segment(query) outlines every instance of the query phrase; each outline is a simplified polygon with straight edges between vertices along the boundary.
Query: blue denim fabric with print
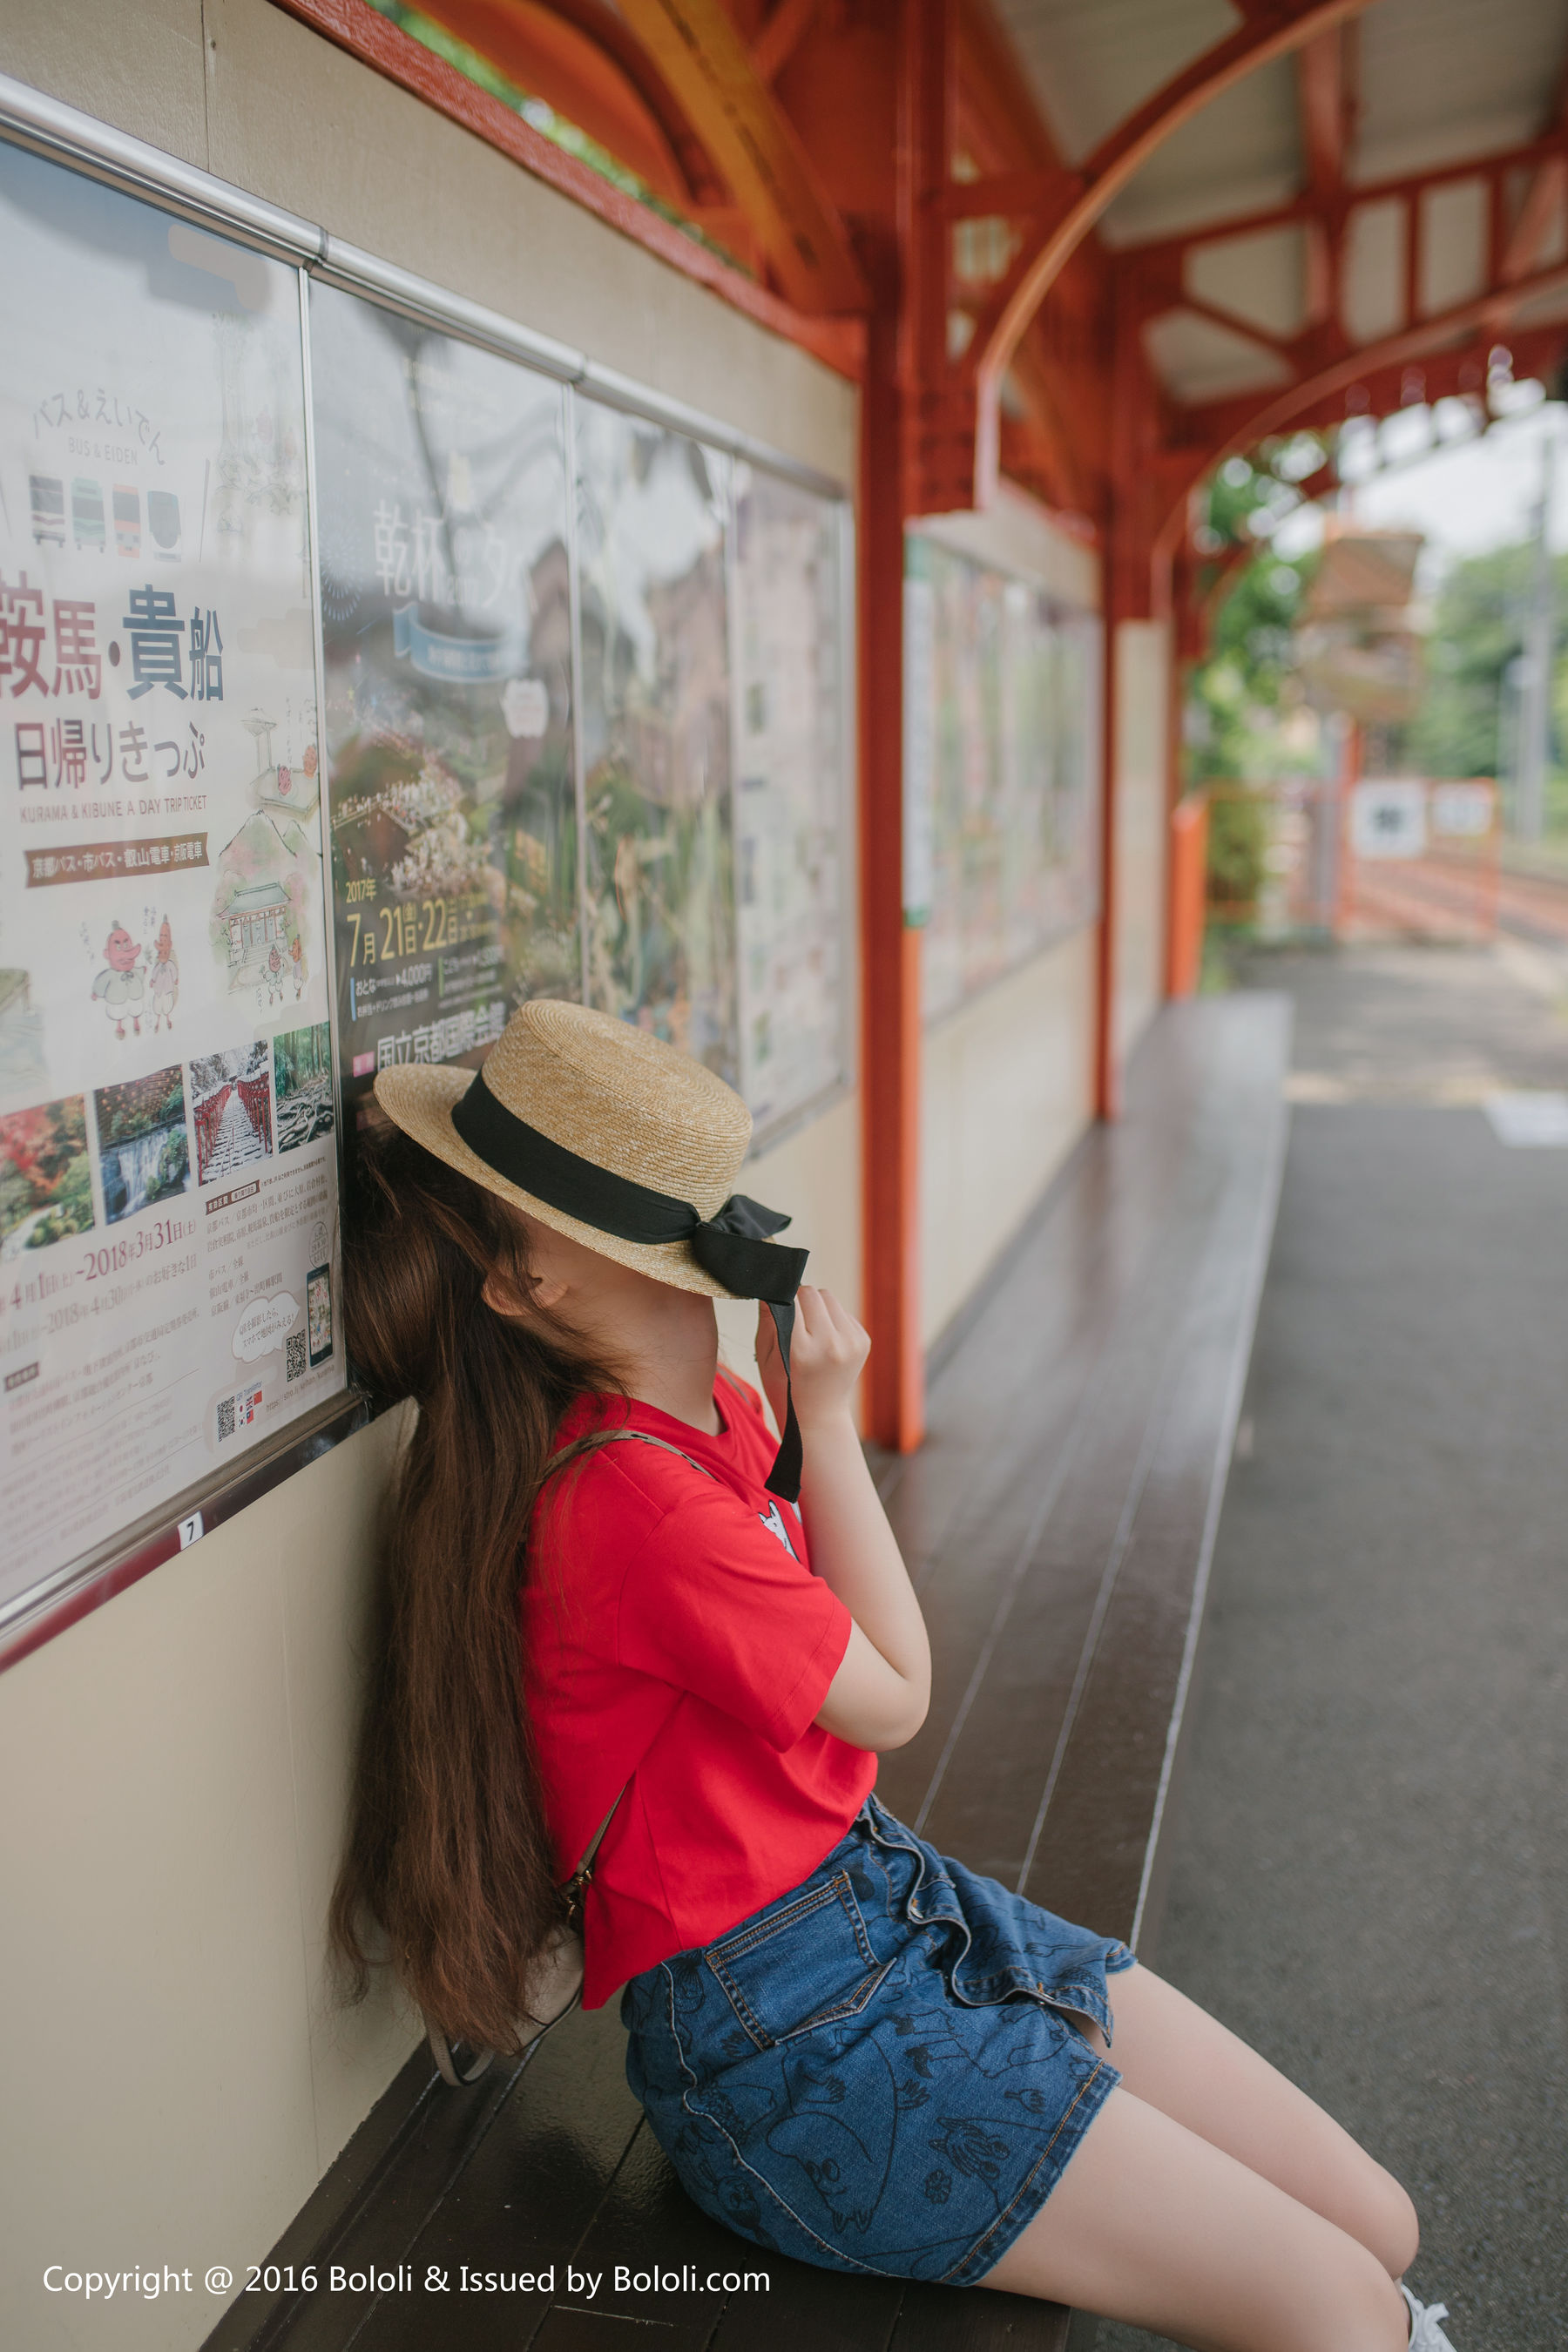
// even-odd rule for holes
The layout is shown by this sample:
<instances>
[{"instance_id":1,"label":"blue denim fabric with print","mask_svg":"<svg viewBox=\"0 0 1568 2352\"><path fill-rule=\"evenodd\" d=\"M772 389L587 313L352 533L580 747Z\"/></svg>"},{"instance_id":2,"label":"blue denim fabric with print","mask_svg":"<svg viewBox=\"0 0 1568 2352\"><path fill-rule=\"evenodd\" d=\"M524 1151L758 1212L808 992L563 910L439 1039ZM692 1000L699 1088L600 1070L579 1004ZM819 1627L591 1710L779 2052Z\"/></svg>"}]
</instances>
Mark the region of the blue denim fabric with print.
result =
<instances>
[{"instance_id":1,"label":"blue denim fabric with print","mask_svg":"<svg viewBox=\"0 0 1568 2352\"><path fill-rule=\"evenodd\" d=\"M982 2280L1043 2203L1119 2075L1061 2012L1081 2012L1111 2034L1106 1974L1132 1963L1126 1946L1072 1926L939 1854L870 1799L851 1830L805 1882L706 1948L686 1951L631 1979L623 1997L629 2081L689 2196L706 2211L752 2242L826 2267L966 2284Z\"/></svg>"}]
</instances>

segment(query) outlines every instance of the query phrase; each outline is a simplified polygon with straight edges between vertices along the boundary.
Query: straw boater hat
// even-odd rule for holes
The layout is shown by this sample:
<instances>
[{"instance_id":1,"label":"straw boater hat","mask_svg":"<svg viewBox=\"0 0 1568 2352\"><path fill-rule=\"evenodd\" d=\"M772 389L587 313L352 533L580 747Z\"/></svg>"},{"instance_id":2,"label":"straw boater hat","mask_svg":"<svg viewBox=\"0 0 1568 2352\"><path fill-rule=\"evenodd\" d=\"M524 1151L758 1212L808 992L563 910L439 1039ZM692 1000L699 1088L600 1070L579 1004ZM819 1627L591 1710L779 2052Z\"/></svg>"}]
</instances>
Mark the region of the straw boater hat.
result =
<instances>
[{"instance_id":1,"label":"straw boater hat","mask_svg":"<svg viewBox=\"0 0 1568 2352\"><path fill-rule=\"evenodd\" d=\"M771 1241L790 1221L732 1191L752 1133L750 1114L741 1097L715 1074L638 1027L575 1003L542 998L521 1006L477 1074L452 1066L400 1064L377 1074L374 1098L395 1124L433 1154L487 1189L590 1250L685 1291L766 1300L773 1311L787 1370L793 1304L808 1254ZM797 1485L799 1444L793 1408L772 1484L787 1493L793 1451Z\"/></svg>"}]
</instances>

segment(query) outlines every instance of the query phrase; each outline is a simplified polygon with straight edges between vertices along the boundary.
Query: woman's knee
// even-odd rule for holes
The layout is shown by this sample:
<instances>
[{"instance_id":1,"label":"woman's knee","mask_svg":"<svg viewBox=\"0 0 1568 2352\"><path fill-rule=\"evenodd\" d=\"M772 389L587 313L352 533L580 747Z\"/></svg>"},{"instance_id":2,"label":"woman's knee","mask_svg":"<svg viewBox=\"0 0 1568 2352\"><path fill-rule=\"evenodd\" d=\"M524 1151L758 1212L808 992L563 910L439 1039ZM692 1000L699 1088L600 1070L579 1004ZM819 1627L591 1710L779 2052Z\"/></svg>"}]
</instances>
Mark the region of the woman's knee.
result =
<instances>
[{"instance_id":1,"label":"woman's knee","mask_svg":"<svg viewBox=\"0 0 1568 2352\"><path fill-rule=\"evenodd\" d=\"M1363 2200L1366 2225L1356 2233L1392 2279L1398 2281L1414 2263L1419 2246L1419 2221L1412 2200L1398 2180L1380 2166L1369 2166L1372 2176Z\"/></svg>"},{"instance_id":2,"label":"woman's knee","mask_svg":"<svg viewBox=\"0 0 1568 2352\"><path fill-rule=\"evenodd\" d=\"M1408 2311L1379 2254L1357 2243L1344 2242L1319 2324L1325 2329L1322 2343L1368 2348L1366 2352L1403 2352L1408 2339Z\"/></svg>"},{"instance_id":3,"label":"woman's knee","mask_svg":"<svg viewBox=\"0 0 1568 2352\"><path fill-rule=\"evenodd\" d=\"M1405 2352L1408 2339L1407 2307L1377 2256L1359 2242L1334 2229L1313 2245L1305 2258L1281 2263L1268 2280L1263 2294L1249 2305L1235 2336L1220 2338L1258 2352Z\"/></svg>"}]
</instances>

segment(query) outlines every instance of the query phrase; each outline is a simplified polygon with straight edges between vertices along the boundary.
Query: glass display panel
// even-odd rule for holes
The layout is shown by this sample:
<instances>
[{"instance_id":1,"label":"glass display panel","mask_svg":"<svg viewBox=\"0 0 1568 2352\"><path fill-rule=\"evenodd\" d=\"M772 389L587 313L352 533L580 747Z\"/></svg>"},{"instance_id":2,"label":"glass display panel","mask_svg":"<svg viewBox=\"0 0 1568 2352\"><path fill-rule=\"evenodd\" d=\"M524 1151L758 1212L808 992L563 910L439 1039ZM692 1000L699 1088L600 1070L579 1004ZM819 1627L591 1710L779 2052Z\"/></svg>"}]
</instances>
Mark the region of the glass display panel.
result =
<instances>
[{"instance_id":1,"label":"glass display panel","mask_svg":"<svg viewBox=\"0 0 1568 2352\"><path fill-rule=\"evenodd\" d=\"M0 145L0 1498L5 1523L0 1607L215 1473L343 1386L342 1349L334 1328L336 1187L299 278L292 269L38 158Z\"/></svg>"},{"instance_id":2,"label":"glass display panel","mask_svg":"<svg viewBox=\"0 0 1568 2352\"><path fill-rule=\"evenodd\" d=\"M840 518L835 504L769 474L739 464L735 469L734 585L737 687L735 840L740 1084L761 1132L841 1083L847 1073L847 792Z\"/></svg>"},{"instance_id":3,"label":"glass display panel","mask_svg":"<svg viewBox=\"0 0 1568 2352\"><path fill-rule=\"evenodd\" d=\"M922 737L929 746L930 898L923 960L924 1009L928 1018L946 1012L1095 913L1098 781L1099 625L1092 616L1060 608L1036 585L915 538L907 554L922 633L916 668L929 700Z\"/></svg>"},{"instance_id":4,"label":"glass display panel","mask_svg":"<svg viewBox=\"0 0 1568 2352\"><path fill-rule=\"evenodd\" d=\"M574 761L570 575L563 395L555 383L332 288L311 287L310 311L342 1073L347 1100L365 1093L378 1067L406 1061L479 1063L518 1003L533 995L582 996Z\"/></svg>"},{"instance_id":5,"label":"glass display panel","mask_svg":"<svg viewBox=\"0 0 1568 2352\"><path fill-rule=\"evenodd\" d=\"M577 403L577 499L582 665L579 704L584 777L588 993L593 1003L647 1028L740 1084L731 811L731 680L727 552L731 488L730 460L689 438L584 400Z\"/></svg>"}]
</instances>

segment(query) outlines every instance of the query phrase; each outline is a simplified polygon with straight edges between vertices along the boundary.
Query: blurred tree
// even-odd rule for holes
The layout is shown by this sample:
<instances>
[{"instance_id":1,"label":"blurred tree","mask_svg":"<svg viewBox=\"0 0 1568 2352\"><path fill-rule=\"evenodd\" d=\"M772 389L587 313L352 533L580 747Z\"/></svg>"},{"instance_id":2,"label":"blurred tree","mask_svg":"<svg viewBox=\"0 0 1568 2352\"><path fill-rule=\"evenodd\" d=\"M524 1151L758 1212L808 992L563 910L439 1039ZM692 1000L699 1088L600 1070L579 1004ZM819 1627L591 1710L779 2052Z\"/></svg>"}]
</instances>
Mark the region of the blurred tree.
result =
<instances>
[{"instance_id":1,"label":"blurred tree","mask_svg":"<svg viewBox=\"0 0 1568 2352\"><path fill-rule=\"evenodd\" d=\"M1527 542L1458 562L1448 571L1437 593L1426 653L1426 689L1414 732L1414 747L1418 763L1431 775L1494 776L1508 768L1510 759L1507 670L1521 652L1534 551ZM1554 761L1560 758L1568 718L1568 679L1560 659L1568 643L1568 557L1556 559L1556 665L1552 702L1555 729Z\"/></svg>"},{"instance_id":2,"label":"blurred tree","mask_svg":"<svg viewBox=\"0 0 1568 2352\"><path fill-rule=\"evenodd\" d=\"M1205 521L1197 533L1200 553L1214 560L1210 585L1247 549L1218 608L1208 656L1194 667L1189 678L1184 729L1186 782L1209 785L1263 782L1289 761L1279 742L1279 720L1300 698L1293 670L1292 635L1315 558L1281 559L1269 543L1274 529L1301 501L1294 486L1322 465L1325 452L1311 436L1297 436L1259 451L1258 463L1236 456L1220 467L1210 484ZM1220 791L1211 798L1208 862L1213 901L1247 911L1258 898L1268 836L1268 812L1260 802Z\"/></svg>"}]
</instances>

